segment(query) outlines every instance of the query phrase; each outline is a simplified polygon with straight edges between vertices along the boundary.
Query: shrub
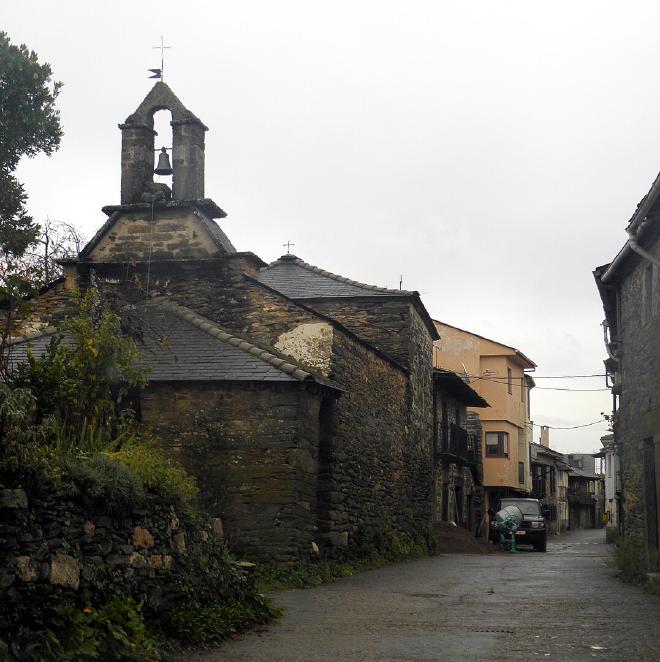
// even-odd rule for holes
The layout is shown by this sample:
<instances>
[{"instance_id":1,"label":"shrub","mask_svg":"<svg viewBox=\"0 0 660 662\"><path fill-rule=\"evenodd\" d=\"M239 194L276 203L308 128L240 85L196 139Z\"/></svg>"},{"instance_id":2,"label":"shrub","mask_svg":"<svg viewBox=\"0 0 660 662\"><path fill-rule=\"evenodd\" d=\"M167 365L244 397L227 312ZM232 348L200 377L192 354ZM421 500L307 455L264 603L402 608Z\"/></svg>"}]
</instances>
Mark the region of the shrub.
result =
<instances>
[{"instance_id":1,"label":"shrub","mask_svg":"<svg viewBox=\"0 0 660 662\"><path fill-rule=\"evenodd\" d=\"M160 659L155 643L147 633L140 605L130 598L117 597L99 609L81 608L71 605L62 605L54 609L55 615L51 621L48 633L54 657L62 662L96 660L113 661L117 660L148 661Z\"/></svg>"},{"instance_id":2,"label":"shrub","mask_svg":"<svg viewBox=\"0 0 660 662\"><path fill-rule=\"evenodd\" d=\"M65 457L61 460L66 479L70 481L73 491L85 496L97 504L101 505L103 510L110 513L122 513L130 510L145 500L145 494L141 480L125 465L102 454L98 454L91 457Z\"/></svg>"},{"instance_id":3,"label":"shrub","mask_svg":"<svg viewBox=\"0 0 660 662\"><path fill-rule=\"evenodd\" d=\"M649 550L640 540L633 538L628 538L620 541L616 547L614 553L614 559L619 571L621 579L625 582L636 584L641 584L645 583L647 579L646 575L652 567L656 567L660 561L660 555Z\"/></svg>"},{"instance_id":4,"label":"shrub","mask_svg":"<svg viewBox=\"0 0 660 662\"><path fill-rule=\"evenodd\" d=\"M174 501L186 506L190 506L198 496L198 489L195 479L183 470L175 466L163 453L160 449L143 442L141 444L129 446L116 452L108 454L108 457L121 463L130 469L133 474L140 479L145 489L160 495L166 499Z\"/></svg>"},{"instance_id":5,"label":"shrub","mask_svg":"<svg viewBox=\"0 0 660 662\"><path fill-rule=\"evenodd\" d=\"M408 534L376 531L371 535L362 537L354 545L342 551L342 556L336 559L326 560L319 559L302 561L290 567L284 567L271 564L259 564L256 569L257 586L264 592L282 589L313 587L366 570L373 569L392 563L427 556L433 553L432 542L423 536L412 536Z\"/></svg>"},{"instance_id":6,"label":"shrub","mask_svg":"<svg viewBox=\"0 0 660 662\"><path fill-rule=\"evenodd\" d=\"M278 611L272 608L267 599L257 595L250 601L234 601L205 605L194 602L183 605L169 613L165 621L165 631L175 639L185 645L202 645L229 638L238 632L256 624L266 623L273 615L279 615Z\"/></svg>"}]
</instances>

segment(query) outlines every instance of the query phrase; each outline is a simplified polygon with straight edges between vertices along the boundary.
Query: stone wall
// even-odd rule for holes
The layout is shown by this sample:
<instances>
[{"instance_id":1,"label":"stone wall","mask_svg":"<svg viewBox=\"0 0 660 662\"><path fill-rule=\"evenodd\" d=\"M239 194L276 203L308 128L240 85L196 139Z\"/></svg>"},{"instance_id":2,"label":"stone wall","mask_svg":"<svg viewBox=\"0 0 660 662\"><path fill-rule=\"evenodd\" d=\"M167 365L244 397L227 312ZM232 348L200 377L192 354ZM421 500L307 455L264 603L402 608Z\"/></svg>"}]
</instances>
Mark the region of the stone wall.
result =
<instances>
[{"instance_id":1,"label":"stone wall","mask_svg":"<svg viewBox=\"0 0 660 662\"><path fill-rule=\"evenodd\" d=\"M34 618L39 610L65 602L92 605L104 604L115 594L127 595L145 601L146 611L153 613L177 604L183 598L203 589L204 578L190 573L188 557L192 547L203 546L206 554L221 547L223 533L221 520L209 521L208 525L192 526L174 507L155 497L148 497L145 505L117 514L107 513L102 504L95 506L92 499L50 486L34 486L29 490L3 488L0 492L0 582L3 597L0 603L0 631L25 618Z\"/></svg>"},{"instance_id":2,"label":"stone wall","mask_svg":"<svg viewBox=\"0 0 660 662\"><path fill-rule=\"evenodd\" d=\"M93 249L87 259L93 261L114 262L143 261L163 259L201 258L210 257L219 252L218 246L211 237L198 216L201 212L194 212L189 209L161 209L156 212L153 222L149 211L124 213L114 224L111 229Z\"/></svg>"},{"instance_id":3,"label":"stone wall","mask_svg":"<svg viewBox=\"0 0 660 662\"><path fill-rule=\"evenodd\" d=\"M409 298L388 296L366 296L360 297L304 300L305 305L338 321L348 329L386 354L405 367L410 365L410 337L412 307Z\"/></svg>"},{"instance_id":4,"label":"stone wall","mask_svg":"<svg viewBox=\"0 0 660 662\"><path fill-rule=\"evenodd\" d=\"M407 465L410 481L417 481L420 487L415 496L417 513L427 521L431 521L432 515L433 453L433 408L432 357L433 341L421 317L413 305L409 303L409 314L410 324L408 338L409 370L407 407L408 423L412 436L409 452L410 461Z\"/></svg>"},{"instance_id":5,"label":"stone wall","mask_svg":"<svg viewBox=\"0 0 660 662\"><path fill-rule=\"evenodd\" d=\"M231 549L253 558L277 562L285 562L309 556L315 535L319 418L321 392L317 387L294 383L251 384L238 382L216 383L178 383L152 383L141 395L141 419L151 430L161 446L199 481L207 511L223 519Z\"/></svg>"},{"instance_id":6,"label":"stone wall","mask_svg":"<svg viewBox=\"0 0 660 662\"><path fill-rule=\"evenodd\" d=\"M418 531L429 522L421 522L417 507L419 491L425 492L423 481L411 480L409 467L418 463L417 450L410 442L406 403L407 378L404 372L392 368L386 360L346 336L335 334L333 348L332 377L346 390L333 406L329 404L323 414L319 476L319 529L325 543L334 546L344 546L369 539L380 531Z\"/></svg>"},{"instance_id":7,"label":"stone wall","mask_svg":"<svg viewBox=\"0 0 660 662\"><path fill-rule=\"evenodd\" d=\"M622 479L624 495L623 503L625 535L647 540L648 545L656 546L660 524L660 446L660 348L660 278L655 267L655 298L652 316L646 320L643 311L644 304L643 285L644 272L650 263L643 259L637 259L633 272L623 279L620 290L621 312L621 326L618 340L621 346L620 361L622 391L615 430L616 440L621 446ZM657 505L655 528L647 516L646 504L654 499ZM645 460L655 474L655 495L645 479ZM660 259L660 238L645 249ZM654 540L647 539L650 533Z\"/></svg>"}]
</instances>

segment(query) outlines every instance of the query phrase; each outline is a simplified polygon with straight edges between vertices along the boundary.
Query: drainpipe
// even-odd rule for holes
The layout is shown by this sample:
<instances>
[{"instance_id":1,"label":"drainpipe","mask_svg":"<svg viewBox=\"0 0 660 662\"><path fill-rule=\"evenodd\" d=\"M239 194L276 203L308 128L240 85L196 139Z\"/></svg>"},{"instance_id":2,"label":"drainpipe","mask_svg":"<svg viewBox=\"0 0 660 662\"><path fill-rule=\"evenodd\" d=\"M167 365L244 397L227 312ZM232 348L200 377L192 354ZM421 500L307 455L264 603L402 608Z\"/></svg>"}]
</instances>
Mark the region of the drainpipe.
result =
<instances>
[{"instance_id":1,"label":"drainpipe","mask_svg":"<svg viewBox=\"0 0 660 662\"><path fill-rule=\"evenodd\" d=\"M660 267L660 260L639 246L637 242L637 234L646 221L639 226L640 227L633 230L630 226L627 229L629 236L628 244L633 251L648 261L657 266Z\"/></svg>"}]
</instances>

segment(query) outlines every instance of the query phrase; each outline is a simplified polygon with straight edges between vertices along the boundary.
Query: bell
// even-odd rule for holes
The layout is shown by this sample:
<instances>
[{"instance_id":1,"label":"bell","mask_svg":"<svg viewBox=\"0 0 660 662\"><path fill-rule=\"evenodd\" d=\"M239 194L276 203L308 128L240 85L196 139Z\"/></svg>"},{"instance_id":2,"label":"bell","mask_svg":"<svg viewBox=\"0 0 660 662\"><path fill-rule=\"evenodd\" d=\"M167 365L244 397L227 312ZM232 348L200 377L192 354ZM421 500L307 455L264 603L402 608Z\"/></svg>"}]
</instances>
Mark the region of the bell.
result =
<instances>
[{"instance_id":1,"label":"bell","mask_svg":"<svg viewBox=\"0 0 660 662\"><path fill-rule=\"evenodd\" d=\"M154 173L160 175L172 175L173 173L169 157L166 147L162 147L158 159L157 167L155 168Z\"/></svg>"}]
</instances>

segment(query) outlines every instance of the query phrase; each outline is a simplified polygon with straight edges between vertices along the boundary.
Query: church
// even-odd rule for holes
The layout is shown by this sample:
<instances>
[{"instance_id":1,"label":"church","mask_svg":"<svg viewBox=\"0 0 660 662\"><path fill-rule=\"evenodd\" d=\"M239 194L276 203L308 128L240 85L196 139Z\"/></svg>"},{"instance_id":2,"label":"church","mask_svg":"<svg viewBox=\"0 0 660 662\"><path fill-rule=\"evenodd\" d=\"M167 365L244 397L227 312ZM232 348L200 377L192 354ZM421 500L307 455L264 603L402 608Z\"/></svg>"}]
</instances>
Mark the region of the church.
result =
<instances>
[{"instance_id":1,"label":"church","mask_svg":"<svg viewBox=\"0 0 660 662\"><path fill-rule=\"evenodd\" d=\"M122 135L120 204L103 207L107 220L75 260L64 263L65 275L38 296L13 350L17 354L43 349L60 320L72 311L72 292L93 283L140 329L138 344L149 382L139 397L138 416L164 450L198 479L207 510L222 519L230 548L252 557L283 563L307 557L313 548L330 557L347 548L373 543L388 534L427 532L436 512L434 439L439 416L435 410L432 346L439 335L418 293L363 284L334 274L288 253L268 265L252 252L237 252L218 222L227 214L204 193L205 124L186 108L164 82L158 81L134 113L119 125ZM154 172L155 148L154 113L165 108L172 116L172 164L164 148ZM172 186L154 182L154 173L172 176Z\"/></svg>"}]
</instances>

